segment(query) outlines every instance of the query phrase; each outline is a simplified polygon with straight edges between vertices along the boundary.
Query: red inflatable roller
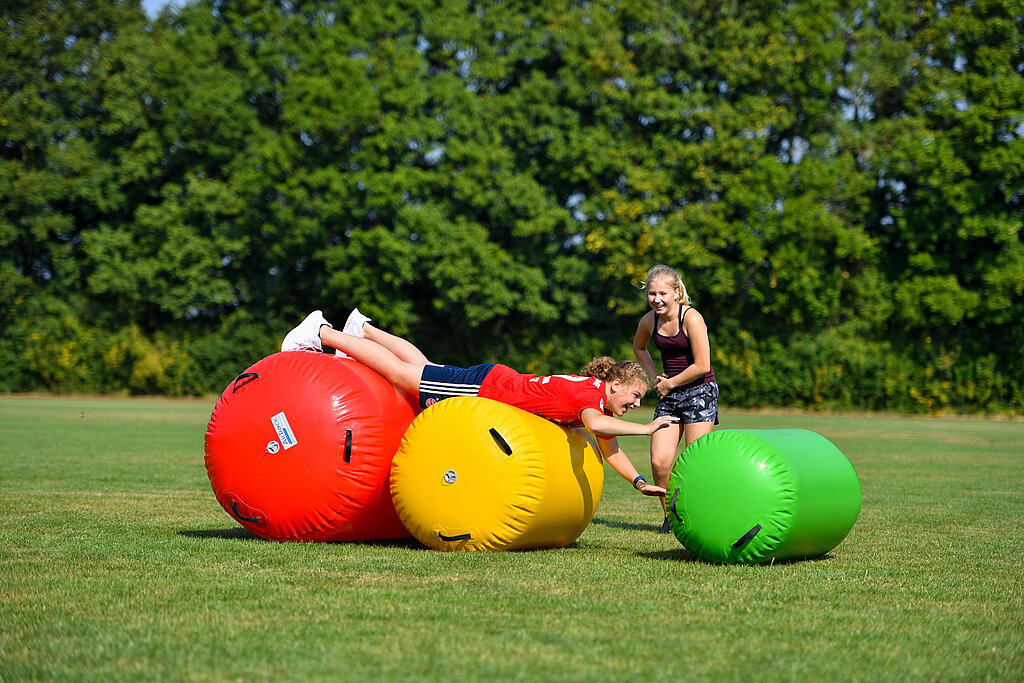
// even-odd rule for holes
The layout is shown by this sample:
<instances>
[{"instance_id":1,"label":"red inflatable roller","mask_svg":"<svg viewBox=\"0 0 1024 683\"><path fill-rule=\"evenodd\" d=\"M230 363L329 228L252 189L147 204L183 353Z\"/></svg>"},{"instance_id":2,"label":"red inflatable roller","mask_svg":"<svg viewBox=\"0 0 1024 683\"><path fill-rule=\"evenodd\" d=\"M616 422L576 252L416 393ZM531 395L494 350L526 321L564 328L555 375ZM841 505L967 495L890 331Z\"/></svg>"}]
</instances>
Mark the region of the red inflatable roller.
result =
<instances>
[{"instance_id":1,"label":"red inflatable roller","mask_svg":"<svg viewBox=\"0 0 1024 683\"><path fill-rule=\"evenodd\" d=\"M379 374L353 360L315 352L298 351L273 354L251 366L228 386L216 404L205 435L205 464L217 500L232 517L259 537L279 541L363 541L401 538L409 535L396 514L389 494L389 477L393 456L415 412L399 391Z\"/></svg>"}]
</instances>

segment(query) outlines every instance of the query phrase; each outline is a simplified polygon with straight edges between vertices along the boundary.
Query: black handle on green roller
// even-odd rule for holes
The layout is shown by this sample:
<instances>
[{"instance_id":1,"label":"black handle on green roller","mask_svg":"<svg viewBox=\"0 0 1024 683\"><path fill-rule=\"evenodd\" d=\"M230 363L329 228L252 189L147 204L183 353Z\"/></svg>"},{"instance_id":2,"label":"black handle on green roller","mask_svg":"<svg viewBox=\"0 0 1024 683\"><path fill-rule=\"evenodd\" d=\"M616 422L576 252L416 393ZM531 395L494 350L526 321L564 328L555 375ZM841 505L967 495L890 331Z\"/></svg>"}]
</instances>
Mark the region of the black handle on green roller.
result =
<instances>
[{"instance_id":1,"label":"black handle on green roller","mask_svg":"<svg viewBox=\"0 0 1024 683\"><path fill-rule=\"evenodd\" d=\"M234 382L233 385L232 393L236 393L238 389L259 378L259 374L254 372L247 372L239 375ZM242 381L241 386L238 384ZM242 382L243 378L246 381Z\"/></svg>"},{"instance_id":2,"label":"black handle on green roller","mask_svg":"<svg viewBox=\"0 0 1024 683\"><path fill-rule=\"evenodd\" d=\"M506 455L512 455L512 448L508 443L495 428L490 428L489 433Z\"/></svg>"},{"instance_id":3,"label":"black handle on green roller","mask_svg":"<svg viewBox=\"0 0 1024 683\"><path fill-rule=\"evenodd\" d=\"M752 528L738 540L733 544L732 548L738 548L751 540L762 528L761 524L757 524Z\"/></svg>"},{"instance_id":4,"label":"black handle on green roller","mask_svg":"<svg viewBox=\"0 0 1024 683\"><path fill-rule=\"evenodd\" d=\"M673 515L681 522L682 520L676 509L676 503L680 488L679 490L678 486L673 493L670 504L669 508Z\"/></svg>"},{"instance_id":5,"label":"black handle on green roller","mask_svg":"<svg viewBox=\"0 0 1024 683\"><path fill-rule=\"evenodd\" d=\"M237 518L242 521L253 523L259 522L260 520L258 516L252 517L245 517L239 513L237 505L237 501L233 500L231 504L231 510L233 515Z\"/></svg>"}]
</instances>

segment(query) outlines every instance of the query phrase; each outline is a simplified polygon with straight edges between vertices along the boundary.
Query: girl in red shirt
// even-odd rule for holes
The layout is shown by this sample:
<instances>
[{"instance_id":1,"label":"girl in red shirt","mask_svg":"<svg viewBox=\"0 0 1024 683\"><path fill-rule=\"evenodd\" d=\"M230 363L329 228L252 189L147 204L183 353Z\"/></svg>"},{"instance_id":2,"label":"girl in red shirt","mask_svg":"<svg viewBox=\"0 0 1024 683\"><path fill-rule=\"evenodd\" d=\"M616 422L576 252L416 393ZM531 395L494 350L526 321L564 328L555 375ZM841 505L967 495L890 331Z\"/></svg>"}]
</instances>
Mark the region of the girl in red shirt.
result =
<instances>
[{"instance_id":1,"label":"girl in red shirt","mask_svg":"<svg viewBox=\"0 0 1024 683\"><path fill-rule=\"evenodd\" d=\"M368 324L370 320L354 309L342 332L334 329L319 310L314 311L285 337L281 351L320 350L326 344L374 369L398 388L418 398L422 408L452 396L481 396L508 404L571 427L583 426L598 436L597 443L609 465L643 494L665 496L664 486L651 485L640 475L619 446L615 437L621 435L650 435L677 422L674 416L659 417L644 426L620 419L630 408L637 407L649 387L649 378L640 364L632 361L616 362L609 357L596 358L581 370L581 375L539 376L519 373L503 365L489 364L464 368L432 364L413 343Z\"/></svg>"}]
</instances>

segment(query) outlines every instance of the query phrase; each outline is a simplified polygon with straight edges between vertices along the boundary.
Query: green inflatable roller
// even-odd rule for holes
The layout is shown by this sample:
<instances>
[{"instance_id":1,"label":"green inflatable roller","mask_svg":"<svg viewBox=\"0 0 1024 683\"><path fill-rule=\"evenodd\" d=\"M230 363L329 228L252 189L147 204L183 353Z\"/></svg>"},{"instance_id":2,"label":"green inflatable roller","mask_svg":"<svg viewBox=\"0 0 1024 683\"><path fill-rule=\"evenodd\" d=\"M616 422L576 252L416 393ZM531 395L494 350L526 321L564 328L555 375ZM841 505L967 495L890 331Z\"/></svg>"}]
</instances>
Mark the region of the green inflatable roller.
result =
<instances>
[{"instance_id":1,"label":"green inflatable roller","mask_svg":"<svg viewBox=\"0 0 1024 683\"><path fill-rule=\"evenodd\" d=\"M848 534L860 513L861 487L853 465L837 447L817 433L804 429L720 430L699 438L687 448L672 468L667 491L670 524L675 535L687 549L706 562L750 564L819 557L838 545Z\"/></svg>"}]
</instances>

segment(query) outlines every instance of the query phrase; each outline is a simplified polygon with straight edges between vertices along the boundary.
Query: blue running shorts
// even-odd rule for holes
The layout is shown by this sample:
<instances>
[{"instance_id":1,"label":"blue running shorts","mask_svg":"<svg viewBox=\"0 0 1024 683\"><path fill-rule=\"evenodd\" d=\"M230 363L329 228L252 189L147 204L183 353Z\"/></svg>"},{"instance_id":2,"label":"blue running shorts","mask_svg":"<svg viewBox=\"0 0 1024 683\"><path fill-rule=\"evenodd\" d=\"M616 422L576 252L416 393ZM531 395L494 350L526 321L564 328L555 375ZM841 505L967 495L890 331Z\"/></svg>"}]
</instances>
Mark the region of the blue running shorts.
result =
<instances>
[{"instance_id":1,"label":"blue running shorts","mask_svg":"<svg viewBox=\"0 0 1024 683\"><path fill-rule=\"evenodd\" d=\"M421 408L426 408L443 399L460 396L477 396L482 383L495 364L482 364L466 368L444 365L427 365L423 367L419 388L419 402Z\"/></svg>"}]
</instances>

